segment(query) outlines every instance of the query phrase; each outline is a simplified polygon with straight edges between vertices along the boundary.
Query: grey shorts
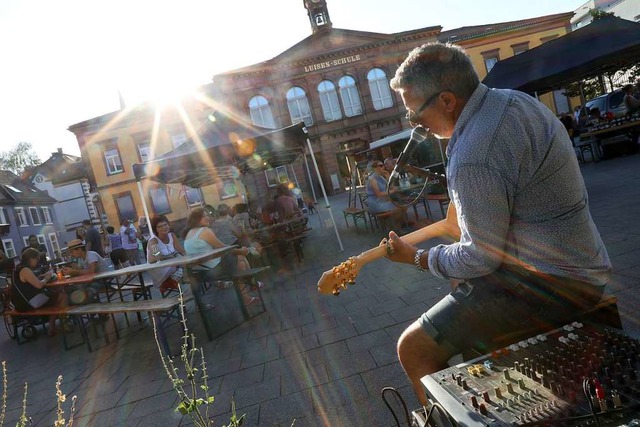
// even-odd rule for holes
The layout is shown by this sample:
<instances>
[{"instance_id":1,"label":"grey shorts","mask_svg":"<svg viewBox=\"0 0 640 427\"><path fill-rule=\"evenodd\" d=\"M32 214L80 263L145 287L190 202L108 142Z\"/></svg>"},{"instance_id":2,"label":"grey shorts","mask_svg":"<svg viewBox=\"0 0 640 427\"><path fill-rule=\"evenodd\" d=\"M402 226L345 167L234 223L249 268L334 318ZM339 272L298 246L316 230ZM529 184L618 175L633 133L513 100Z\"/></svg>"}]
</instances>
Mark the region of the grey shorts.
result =
<instances>
[{"instance_id":1,"label":"grey shorts","mask_svg":"<svg viewBox=\"0 0 640 427\"><path fill-rule=\"evenodd\" d=\"M490 275L465 281L420 317L419 323L425 332L453 355L469 348L490 349L494 340L512 334L517 331L561 325L576 318L578 314L594 306L601 298L605 286L596 286L575 280L548 275L540 275L516 266L505 266Z\"/></svg>"}]
</instances>

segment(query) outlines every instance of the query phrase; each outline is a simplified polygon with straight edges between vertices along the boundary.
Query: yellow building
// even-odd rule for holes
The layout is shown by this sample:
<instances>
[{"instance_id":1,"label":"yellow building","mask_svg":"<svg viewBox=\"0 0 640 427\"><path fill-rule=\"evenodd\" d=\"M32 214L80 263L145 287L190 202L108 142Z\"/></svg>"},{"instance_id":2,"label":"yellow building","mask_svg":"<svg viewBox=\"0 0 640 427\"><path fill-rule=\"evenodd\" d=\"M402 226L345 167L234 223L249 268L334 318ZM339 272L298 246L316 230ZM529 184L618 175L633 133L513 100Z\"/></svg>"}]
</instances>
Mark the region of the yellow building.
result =
<instances>
[{"instance_id":1,"label":"yellow building","mask_svg":"<svg viewBox=\"0 0 640 427\"><path fill-rule=\"evenodd\" d=\"M68 129L75 134L92 183L109 223L118 229L121 218L138 218L144 215L140 194L132 169L132 164L141 163L175 149L192 137L202 125L212 110L204 103L191 98L183 100L180 111L174 105L158 108L150 104L142 104L132 108L126 108L73 125ZM206 204L216 206L222 203L232 206L245 201L245 188L239 180L235 179L211 186L194 189L179 185L165 185L144 179L141 183L150 216L165 214L178 230L188 214L190 207Z\"/></svg>"},{"instance_id":2,"label":"yellow building","mask_svg":"<svg viewBox=\"0 0 640 427\"><path fill-rule=\"evenodd\" d=\"M438 38L439 41L454 43L464 47L471 58L475 68L481 80L487 75L495 63L534 48L544 43L566 34L571 31L570 21L575 13L569 12L516 21L467 27L442 32ZM556 91L540 95L539 99L553 111L559 114L567 109L567 101L560 91Z\"/></svg>"}]
</instances>

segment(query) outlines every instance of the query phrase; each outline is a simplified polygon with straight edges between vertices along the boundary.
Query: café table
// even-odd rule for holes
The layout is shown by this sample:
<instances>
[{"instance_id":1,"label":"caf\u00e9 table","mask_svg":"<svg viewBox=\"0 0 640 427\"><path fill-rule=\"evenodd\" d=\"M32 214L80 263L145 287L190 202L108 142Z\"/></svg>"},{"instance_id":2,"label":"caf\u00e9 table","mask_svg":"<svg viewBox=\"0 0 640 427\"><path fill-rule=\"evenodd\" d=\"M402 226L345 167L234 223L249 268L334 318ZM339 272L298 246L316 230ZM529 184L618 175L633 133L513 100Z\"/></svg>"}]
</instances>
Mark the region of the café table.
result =
<instances>
[{"instance_id":1,"label":"caf\u00e9 table","mask_svg":"<svg viewBox=\"0 0 640 427\"><path fill-rule=\"evenodd\" d=\"M282 256L284 249L284 244L291 244L297 256L298 261L302 261L303 256L301 240L306 237L307 232L311 230L307 225L308 219L305 217L296 217L278 223L267 225L250 231L255 238L263 246L263 250L268 252L273 250L277 246L278 252ZM270 263L274 262L268 254Z\"/></svg>"},{"instance_id":2,"label":"caf\u00e9 table","mask_svg":"<svg viewBox=\"0 0 640 427\"><path fill-rule=\"evenodd\" d=\"M119 292L125 286L129 286L126 290L131 290L131 287L139 287L144 299L151 299L150 292L147 292L142 276L143 273L156 269L171 267L181 266L186 268L198 265L215 258L221 257L238 246L227 246L200 253L177 257L152 263L148 263L131 266L117 270L103 272L99 273L68 277L48 283L44 287L51 288L61 288L74 289L79 285L86 285L97 282L102 282L107 290L107 300L111 302L110 296L115 292ZM200 313L203 323L208 325L205 313L200 309ZM193 289L199 289L193 277L189 277ZM140 278L140 282L135 284L132 281L136 276ZM194 292L194 296L197 301L199 296Z\"/></svg>"},{"instance_id":3,"label":"caf\u00e9 table","mask_svg":"<svg viewBox=\"0 0 640 427\"><path fill-rule=\"evenodd\" d=\"M592 153L597 151L598 157L610 157L614 155L613 153L620 151L619 148L623 149L621 153L628 154L635 152L637 150L636 141L637 135L640 134L640 118L634 118L633 120L629 120L619 124L603 123L599 124L600 128L595 127L591 131L580 133L580 142L577 146L582 146L586 144L590 144L592 148Z\"/></svg>"}]
</instances>

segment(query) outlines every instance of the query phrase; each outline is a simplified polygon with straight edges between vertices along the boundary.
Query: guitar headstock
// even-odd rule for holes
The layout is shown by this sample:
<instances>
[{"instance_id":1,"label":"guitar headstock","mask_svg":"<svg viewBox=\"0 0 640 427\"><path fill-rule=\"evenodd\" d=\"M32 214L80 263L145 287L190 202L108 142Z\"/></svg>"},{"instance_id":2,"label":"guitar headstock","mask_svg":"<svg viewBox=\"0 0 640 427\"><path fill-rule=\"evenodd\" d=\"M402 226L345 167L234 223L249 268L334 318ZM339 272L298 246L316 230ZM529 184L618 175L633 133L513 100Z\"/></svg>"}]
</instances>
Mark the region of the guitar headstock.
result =
<instances>
[{"instance_id":1,"label":"guitar headstock","mask_svg":"<svg viewBox=\"0 0 640 427\"><path fill-rule=\"evenodd\" d=\"M318 291L323 294L327 294L331 293L336 296L340 294L341 290L346 289L348 285L353 285L360 269L356 260L355 257L350 257L349 259L339 265L334 267L330 270L323 273L318 283Z\"/></svg>"}]
</instances>

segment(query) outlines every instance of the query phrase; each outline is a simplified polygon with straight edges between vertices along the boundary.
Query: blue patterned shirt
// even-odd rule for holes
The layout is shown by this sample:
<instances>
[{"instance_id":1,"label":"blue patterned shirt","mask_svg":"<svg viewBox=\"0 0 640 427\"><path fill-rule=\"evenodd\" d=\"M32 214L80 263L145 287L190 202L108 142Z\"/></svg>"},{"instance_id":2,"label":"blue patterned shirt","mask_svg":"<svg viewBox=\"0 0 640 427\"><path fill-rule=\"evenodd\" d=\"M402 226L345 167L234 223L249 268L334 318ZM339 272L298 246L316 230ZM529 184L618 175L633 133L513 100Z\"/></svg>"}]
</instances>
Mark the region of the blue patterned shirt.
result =
<instances>
[{"instance_id":1,"label":"blue patterned shirt","mask_svg":"<svg viewBox=\"0 0 640 427\"><path fill-rule=\"evenodd\" d=\"M481 83L463 108L447 147L448 164L447 171L449 195L456 208L461 237L458 243L433 247L429 252L429 267L432 273L441 278L464 279L484 276L494 271L507 261L505 253L543 272L603 286L608 281L611 267L607 251L589 212L587 193L572 144L564 127L548 108L529 95L517 91L490 89Z\"/></svg>"}]
</instances>

